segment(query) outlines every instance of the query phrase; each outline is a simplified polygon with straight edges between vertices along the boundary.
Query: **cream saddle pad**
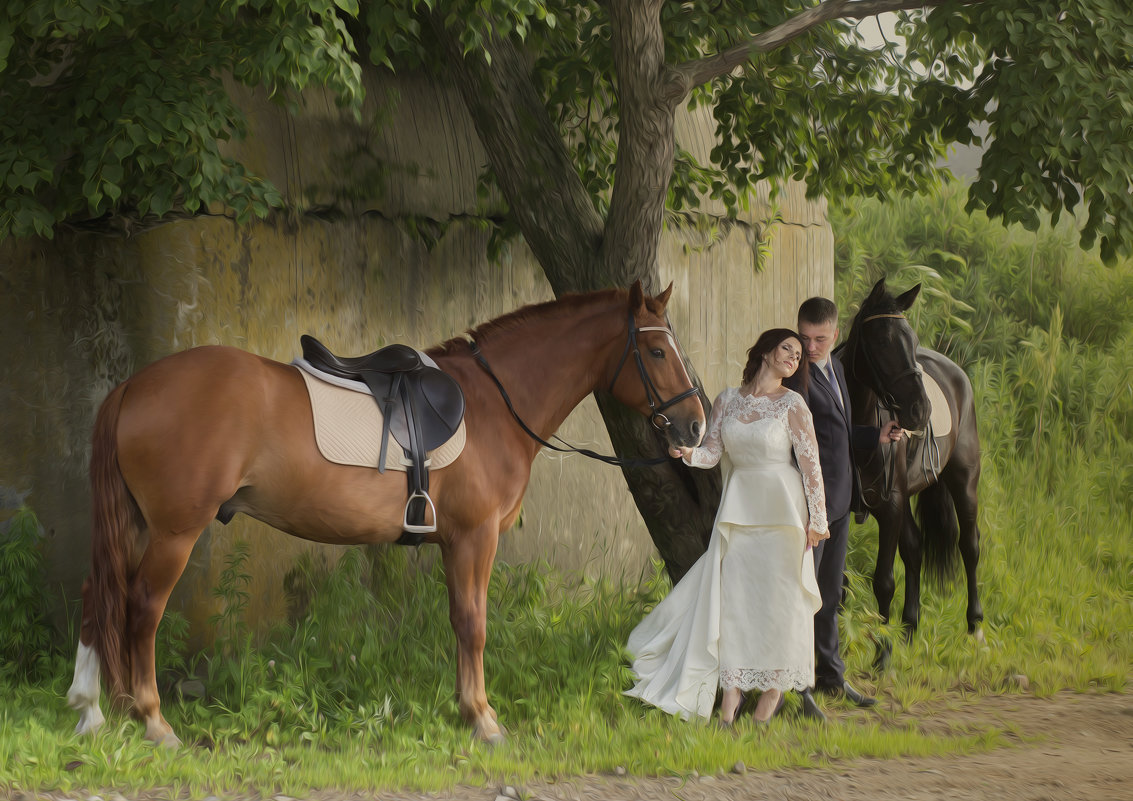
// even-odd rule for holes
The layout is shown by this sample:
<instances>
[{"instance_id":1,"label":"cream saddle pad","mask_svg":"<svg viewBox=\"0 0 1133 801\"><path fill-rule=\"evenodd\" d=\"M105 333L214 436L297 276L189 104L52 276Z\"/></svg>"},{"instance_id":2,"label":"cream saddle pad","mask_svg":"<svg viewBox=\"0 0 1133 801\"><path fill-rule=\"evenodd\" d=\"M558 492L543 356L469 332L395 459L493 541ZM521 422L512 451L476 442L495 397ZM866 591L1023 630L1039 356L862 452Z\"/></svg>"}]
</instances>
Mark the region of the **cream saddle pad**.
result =
<instances>
[{"instance_id":1,"label":"cream saddle pad","mask_svg":"<svg viewBox=\"0 0 1133 801\"><path fill-rule=\"evenodd\" d=\"M931 407L930 422L934 438L948 435L952 429L952 419L950 410L945 396L936 380L924 369L924 365L918 362L918 366L921 367L923 384Z\"/></svg>"},{"instance_id":2,"label":"cream saddle pad","mask_svg":"<svg viewBox=\"0 0 1133 801\"><path fill-rule=\"evenodd\" d=\"M346 465L376 468L379 460L384 420L377 403L364 383L351 381L329 376L324 380L313 374L314 369L298 359L295 364L308 389L314 420L316 442L322 455L331 462ZM463 419L455 434L444 444L427 454L427 468L437 470L450 464L462 453L466 440L465 424ZM404 472L412 464L405 456L402 448L391 435L388 441L385 468Z\"/></svg>"}]
</instances>

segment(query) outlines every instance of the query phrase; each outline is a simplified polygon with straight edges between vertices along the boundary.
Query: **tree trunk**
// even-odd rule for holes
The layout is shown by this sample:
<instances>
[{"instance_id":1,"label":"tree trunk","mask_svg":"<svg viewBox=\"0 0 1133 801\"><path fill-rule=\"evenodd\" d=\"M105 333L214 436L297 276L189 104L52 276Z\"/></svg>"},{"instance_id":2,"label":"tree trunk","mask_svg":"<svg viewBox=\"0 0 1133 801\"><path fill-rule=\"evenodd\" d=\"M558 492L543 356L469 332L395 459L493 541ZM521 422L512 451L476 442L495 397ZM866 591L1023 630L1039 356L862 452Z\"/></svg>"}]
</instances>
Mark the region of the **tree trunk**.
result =
<instances>
[{"instance_id":1,"label":"tree trunk","mask_svg":"<svg viewBox=\"0 0 1133 801\"><path fill-rule=\"evenodd\" d=\"M619 105L624 119L610 218L604 226L531 80L528 60L510 41L497 36L487 43L491 65L478 53L465 57L456 35L439 16L433 17L433 27L444 48L449 75L460 91L516 223L556 294L630 285L639 278L651 294L660 290L656 260L668 182L673 166L673 110L658 102L658 85L664 69L656 0L640 11L624 3L621 45L632 49L617 62L633 73ZM673 580L678 581L706 548L721 491L719 470L689 469L676 459L658 466L622 468L629 489ZM667 449L647 421L599 391L596 397L617 455L628 459L664 456ZM632 48L640 46L651 54L644 64L634 68ZM649 12L659 32L648 35ZM643 77L652 69L656 80ZM690 364L689 375L700 385Z\"/></svg>"},{"instance_id":2,"label":"tree trunk","mask_svg":"<svg viewBox=\"0 0 1133 801\"><path fill-rule=\"evenodd\" d=\"M611 25L611 39L618 97L618 147L614 182L602 246L602 258L606 275L623 276L626 283L640 277L657 275L657 252L663 224L668 185L672 177L675 149L675 98L669 80L676 77L665 65L664 44L660 19L661 0L613 0L608 6ZM654 292L661 288L647 284L646 288Z\"/></svg>"}]
</instances>

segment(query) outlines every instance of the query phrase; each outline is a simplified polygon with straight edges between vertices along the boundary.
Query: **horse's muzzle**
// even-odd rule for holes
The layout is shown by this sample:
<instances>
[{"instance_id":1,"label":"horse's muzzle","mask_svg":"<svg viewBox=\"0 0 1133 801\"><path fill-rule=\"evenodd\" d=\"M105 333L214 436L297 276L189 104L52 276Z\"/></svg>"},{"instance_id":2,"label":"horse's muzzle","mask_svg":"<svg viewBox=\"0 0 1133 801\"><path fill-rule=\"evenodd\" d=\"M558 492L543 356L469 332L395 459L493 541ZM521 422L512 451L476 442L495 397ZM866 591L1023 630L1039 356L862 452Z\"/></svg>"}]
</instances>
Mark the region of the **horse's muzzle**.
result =
<instances>
[{"instance_id":1,"label":"horse's muzzle","mask_svg":"<svg viewBox=\"0 0 1133 801\"><path fill-rule=\"evenodd\" d=\"M697 419L693 419L686 422L669 420L665 417L664 426L659 426L656 418L664 415L654 415L653 425L664 434L670 447L695 447L699 445L703 436L705 426L703 422Z\"/></svg>"}]
</instances>

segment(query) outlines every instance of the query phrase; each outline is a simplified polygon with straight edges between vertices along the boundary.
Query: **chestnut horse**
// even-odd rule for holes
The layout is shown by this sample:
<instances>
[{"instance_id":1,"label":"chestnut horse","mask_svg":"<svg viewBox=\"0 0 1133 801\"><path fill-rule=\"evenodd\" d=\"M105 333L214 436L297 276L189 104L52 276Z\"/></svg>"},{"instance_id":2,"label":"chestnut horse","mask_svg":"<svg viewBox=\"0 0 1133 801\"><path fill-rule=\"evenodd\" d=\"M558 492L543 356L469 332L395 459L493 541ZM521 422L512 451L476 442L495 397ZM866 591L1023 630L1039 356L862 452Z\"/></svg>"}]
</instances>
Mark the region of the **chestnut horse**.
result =
<instances>
[{"instance_id":1,"label":"chestnut horse","mask_svg":"<svg viewBox=\"0 0 1133 801\"><path fill-rule=\"evenodd\" d=\"M175 746L179 741L161 714L155 673L154 638L168 598L204 528L224 506L224 513L242 512L290 534L313 541L336 544L389 543L399 539L408 492L404 473L330 463L317 450L308 393L297 368L228 347L208 346L171 355L148 366L115 388L101 405L95 424L91 465L93 512L91 573L83 588L83 610L75 673L67 701L80 712L79 733L94 731L104 722L99 705L101 668L113 698L127 701L151 740ZM664 316L672 285L656 297L646 297L639 282L630 290L604 290L522 308L427 351L441 369L456 379L465 394L466 446L454 463L430 474L438 530L425 539L440 546L449 597L450 621L457 640L456 688L461 715L484 741L497 741L504 735L486 695L483 667L488 583L500 533L515 523L539 446L517 423L500 392L504 387L517 414L538 436L549 437L585 397L599 388L654 420L672 446L697 445L704 429L704 410ZM499 388L473 353L473 341L500 383Z\"/></svg>"},{"instance_id":2,"label":"chestnut horse","mask_svg":"<svg viewBox=\"0 0 1133 801\"><path fill-rule=\"evenodd\" d=\"M897 297L889 293L882 278L863 302L841 352L855 425L880 425L895 418L911 435L895 445L877 445L868 452L856 451L864 504L878 521L879 541L872 586L882 620L888 622L895 589L893 566L898 549L906 570L902 621L909 635L919 626L922 556L927 573L943 580L953 574L957 549L962 559L967 582L967 630L982 643L982 613L976 576L979 557L978 498L980 451L972 386L963 369L940 353L918 346L918 338L903 314L917 298L920 284ZM923 379L925 373L933 379L943 395L950 425L934 433L930 420L931 407ZM879 643L875 667L885 668L892 648L884 638ZM916 518L910 504L917 497Z\"/></svg>"}]
</instances>

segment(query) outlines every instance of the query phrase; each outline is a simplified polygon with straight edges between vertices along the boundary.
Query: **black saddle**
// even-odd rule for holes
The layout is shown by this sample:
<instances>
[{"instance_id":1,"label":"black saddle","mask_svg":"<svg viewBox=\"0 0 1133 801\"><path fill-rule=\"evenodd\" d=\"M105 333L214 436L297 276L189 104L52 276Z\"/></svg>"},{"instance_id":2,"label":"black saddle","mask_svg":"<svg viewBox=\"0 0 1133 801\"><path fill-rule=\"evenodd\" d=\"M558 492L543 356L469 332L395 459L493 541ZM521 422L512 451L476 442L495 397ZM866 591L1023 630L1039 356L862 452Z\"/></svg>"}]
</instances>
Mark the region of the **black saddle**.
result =
<instances>
[{"instance_id":1,"label":"black saddle","mask_svg":"<svg viewBox=\"0 0 1133 801\"><path fill-rule=\"evenodd\" d=\"M404 532L398 543L419 544L424 538L420 535L435 531L436 511L428 492L428 465L426 454L449 440L458 429L464 414L465 402L461 387L451 376L425 363L417 351L405 345L395 344L361 357L337 357L312 336L302 335L301 340L303 358L312 366L331 375L364 382L380 407L384 420L378 470L384 473L390 433L406 453L407 481L411 490L403 521ZM432 509L434 523L426 524L426 508Z\"/></svg>"}]
</instances>

